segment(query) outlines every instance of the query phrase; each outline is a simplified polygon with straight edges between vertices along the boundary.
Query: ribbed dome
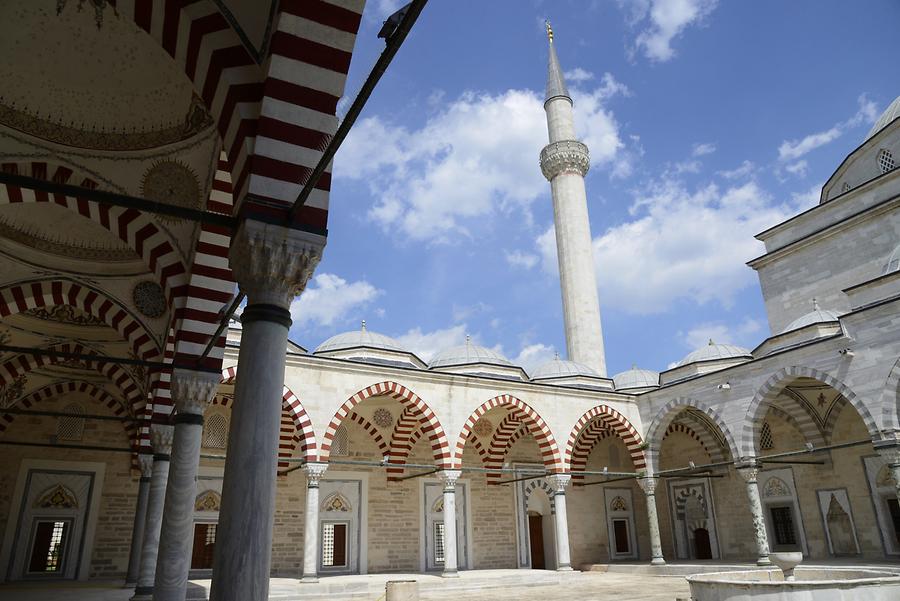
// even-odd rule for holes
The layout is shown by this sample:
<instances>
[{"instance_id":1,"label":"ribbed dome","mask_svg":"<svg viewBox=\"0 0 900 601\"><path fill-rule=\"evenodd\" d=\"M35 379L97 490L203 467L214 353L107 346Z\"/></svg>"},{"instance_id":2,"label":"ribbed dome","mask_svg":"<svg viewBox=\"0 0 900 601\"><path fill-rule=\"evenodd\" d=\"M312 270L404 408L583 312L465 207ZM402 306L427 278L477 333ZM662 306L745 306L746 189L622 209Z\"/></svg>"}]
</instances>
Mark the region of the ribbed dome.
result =
<instances>
[{"instance_id":1,"label":"ribbed dome","mask_svg":"<svg viewBox=\"0 0 900 601\"><path fill-rule=\"evenodd\" d=\"M429 368L480 363L508 366L513 366L511 362L500 354L492 350L482 346L472 344L468 336L465 344L453 347L440 352L433 357L429 364Z\"/></svg>"},{"instance_id":2,"label":"ribbed dome","mask_svg":"<svg viewBox=\"0 0 900 601\"><path fill-rule=\"evenodd\" d=\"M314 354L324 352L340 350L360 347L396 351L403 352L407 352L398 341L388 336L373 332L368 331L366 325L364 320L359 330L338 334L326 340L315 349Z\"/></svg>"},{"instance_id":3,"label":"ribbed dome","mask_svg":"<svg viewBox=\"0 0 900 601\"><path fill-rule=\"evenodd\" d=\"M875 123L867 135L865 140L869 139L894 120L900 117L900 96L898 96L887 108L881 115Z\"/></svg>"},{"instance_id":4,"label":"ribbed dome","mask_svg":"<svg viewBox=\"0 0 900 601\"><path fill-rule=\"evenodd\" d=\"M791 322L781 333L789 332L809 325L819 323L838 322L838 314L833 311L820 309L816 300L813 298L813 311L802 316Z\"/></svg>"},{"instance_id":5,"label":"ribbed dome","mask_svg":"<svg viewBox=\"0 0 900 601\"><path fill-rule=\"evenodd\" d=\"M735 345L725 344L717 344L710 338L708 345L705 346L692 352L678 363L679 367L697 362L706 361L735 358L752 358L750 350Z\"/></svg>"},{"instance_id":6,"label":"ribbed dome","mask_svg":"<svg viewBox=\"0 0 900 601\"><path fill-rule=\"evenodd\" d=\"M614 388L618 390L653 387L659 387L659 373L654 371L641 369L634 366L630 369L619 373L613 376Z\"/></svg>"},{"instance_id":7,"label":"ribbed dome","mask_svg":"<svg viewBox=\"0 0 900 601\"><path fill-rule=\"evenodd\" d=\"M531 375L531 379L535 380L555 378L584 376L591 377L600 377L596 371L585 365L572 361L560 359L558 354L555 359L544 363L534 369Z\"/></svg>"}]
</instances>

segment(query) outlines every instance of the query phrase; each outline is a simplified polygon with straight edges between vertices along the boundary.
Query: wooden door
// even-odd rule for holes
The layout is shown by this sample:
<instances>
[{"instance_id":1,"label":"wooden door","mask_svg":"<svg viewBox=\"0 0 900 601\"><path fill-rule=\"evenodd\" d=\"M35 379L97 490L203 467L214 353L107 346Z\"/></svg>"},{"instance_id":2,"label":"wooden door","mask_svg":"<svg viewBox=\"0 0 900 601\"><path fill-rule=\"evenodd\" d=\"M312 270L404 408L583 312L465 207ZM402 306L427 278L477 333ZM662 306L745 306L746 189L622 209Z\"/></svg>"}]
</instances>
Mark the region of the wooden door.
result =
<instances>
[{"instance_id":1,"label":"wooden door","mask_svg":"<svg viewBox=\"0 0 900 601\"><path fill-rule=\"evenodd\" d=\"M628 526L628 522L623 519L615 519L613 522L615 541L615 552L618 554L626 554L630 552Z\"/></svg>"},{"instance_id":2,"label":"wooden door","mask_svg":"<svg viewBox=\"0 0 900 601\"><path fill-rule=\"evenodd\" d=\"M712 552L709 531L704 528L699 528L694 530L694 544L695 558L703 560L708 559L712 559Z\"/></svg>"},{"instance_id":3,"label":"wooden door","mask_svg":"<svg viewBox=\"0 0 900 601\"><path fill-rule=\"evenodd\" d=\"M215 544L216 524L202 523L197 523L194 528L194 532L191 563L191 569L212 569Z\"/></svg>"},{"instance_id":4,"label":"wooden door","mask_svg":"<svg viewBox=\"0 0 900 601\"><path fill-rule=\"evenodd\" d=\"M531 562L532 569L545 569L544 545L543 538L543 516L539 514L529 514L528 516Z\"/></svg>"}]
</instances>

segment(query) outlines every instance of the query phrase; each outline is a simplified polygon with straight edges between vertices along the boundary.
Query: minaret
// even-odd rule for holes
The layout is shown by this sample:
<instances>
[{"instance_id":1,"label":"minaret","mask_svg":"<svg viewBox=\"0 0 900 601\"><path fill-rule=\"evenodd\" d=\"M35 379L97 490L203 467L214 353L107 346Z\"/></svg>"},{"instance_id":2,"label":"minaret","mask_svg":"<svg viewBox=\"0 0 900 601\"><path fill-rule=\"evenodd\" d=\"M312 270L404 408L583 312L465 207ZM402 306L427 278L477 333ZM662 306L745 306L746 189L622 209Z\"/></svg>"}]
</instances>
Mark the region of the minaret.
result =
<instances>
[{"instance_id":1,"label":"minaret","mask_svg":"<svg viewBox=\"0 0 900 601\"><path fill-rule=\"evenodd\" d=\"M548 21L547 28L549 43L549 69L544 107L546 112L550 142L541 152L540 163L543 174L551 183L568 358L593 368L602 376L607 376L602 330L584 178L589 168L589 152L587 146L575 138L573 102L568 92L553 42L553 33Z\"/></svg>"}]
</instances>

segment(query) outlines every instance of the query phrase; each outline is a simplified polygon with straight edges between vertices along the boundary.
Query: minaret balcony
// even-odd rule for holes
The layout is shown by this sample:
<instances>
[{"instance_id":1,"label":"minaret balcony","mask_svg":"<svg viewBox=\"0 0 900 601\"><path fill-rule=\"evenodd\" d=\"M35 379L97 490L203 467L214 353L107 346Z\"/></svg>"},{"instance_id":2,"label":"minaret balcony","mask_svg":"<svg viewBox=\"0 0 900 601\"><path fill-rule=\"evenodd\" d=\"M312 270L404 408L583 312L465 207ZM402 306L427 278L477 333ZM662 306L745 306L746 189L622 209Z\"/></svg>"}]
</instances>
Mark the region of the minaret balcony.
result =
<instances>
[{"instance_id":1,"label":"minaret balcony","mask_svg":"<svg viewBox=\"0 0 900 601\"><path fill-rule=\"evenodd\" d=\"M542 172L549 182L559 175L566 173L577 174L583 177L587 174L590 166L589 148L584 144L575 140L564 140L551 143L544 147L540 156L540 164Z\"/></svg>"}]
</instances>

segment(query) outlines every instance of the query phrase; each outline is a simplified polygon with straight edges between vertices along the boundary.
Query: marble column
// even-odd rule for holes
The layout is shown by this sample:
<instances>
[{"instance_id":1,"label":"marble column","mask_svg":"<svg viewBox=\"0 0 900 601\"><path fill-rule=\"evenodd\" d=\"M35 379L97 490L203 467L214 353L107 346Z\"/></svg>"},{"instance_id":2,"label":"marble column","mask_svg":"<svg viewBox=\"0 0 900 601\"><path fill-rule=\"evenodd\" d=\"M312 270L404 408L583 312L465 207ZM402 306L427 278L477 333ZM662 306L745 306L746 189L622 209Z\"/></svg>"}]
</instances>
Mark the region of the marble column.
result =
<instances>
[{"instance_id":1,"label":"marble column","mask_svg":"<svg viewBox=\"0 0 900 601\"><path fill-rule=\"evenodd\" d=\"M738 472L745 481L755 536L758 557L757 561L757 565L772 565L769 556L769 547L761 500L758 485L758 480L759 467L755 466L738 468Z\"/></svg>"},{"instance_id":2,"label":"marble column","mask_svg":"<svg viewBox=\"0 0 900 601\"><path fill-rule=\"evenodd\" d=\"M230 251L230 267L243 292L247 293L248 303L241 316L242 332L225 470L210 597L211 601L255 601L268 599L275 503L277 459L288 331L291 325L290 303L305 286L321 256L324 240L322 236L245 219L235 234Z\"/></svg>"},{"instance_id":3,"label":"marble column","mask_svg":"<svg viewBox=\"0 0 900 601\"><path fill-rule=\"evenodd\" d=\"M172 399L176 409L174 420L174 435L161 530L153 594L154 601L185 601L192 553L194 510L197 493L196 479L199 465L202 437L204 411L214 396L220 380L221 375L175 369L173 373L171 383Z\"/></svg>"},{"instance_id":4,"label":"marble column","mask_svg":"<svg viewBox=\"0 0 900 601\"><path fill-rule=\"evenodd\" d=\"M651 546L651 565L665 565L665 561L662 550L658 516L655 492L659 480L655 477L644 477L637 479L639 485L645 494L647 507L648 524Z\"/></svg>"},{"instance_id":5,"label":"marble column","mask_svg":"<svg viewBox=\"0 0 900 601\"><path fill-rule=\"evenodd\" d=\"M317 565L320 544L319 537L319 482L324 475L328 466L324 463L307 463L303 469L307 476L306 507L304 529L303 573L301 582L314 583L318 581L317 574Z\"/></svg>"},{"instance_id":6,"label":"marble column","mask_svg":"<svg viewBox=\"0 0 900 601\"><path fill-rule=\"evenodd\" d=\"M151 429L151 440L153 451L153 463L148 500L138 579L132 601L150 601L152 597L162 520L163 509L169 469L170 457L174 432L171 426L152 424Z\"/></svg>"},{"instance_id":7,"label":"marble column","mask_svg":"<svg viewBox=\"0 0 900 601\"><path fill-rule=\"evenodd\" d=\"M461 470L443 470L438 472L438 476L443 482L443 506L444 540L444 567L441 575L446 578L458 578L458 556L457 519L455 485L461 474Z\"/></svg>"},{"instance_id":8,"label":"marble column","mask_svg":"<svg viewBox=\"0 0 900 601\"><path fill-rule=\"evenodd\" d=\"M151 476L153 465L153 459L151 454L140 454L138 459L141 475L138 492L131 543L131 547L125 585L130 589L136 586L139 574L140 558L147 513L147 504L149 496Z\"/></svg>"},{"instance_id":9,"label":"marble column","mask_svg":"<svg viewBox=\"0 0 900 601\"><path fill-rule=\"evenodd\" d=\"M567 520L567 514L565 490L571 479L571 474L553 474L546 477L554 490L555 526L557 557L557 571L571 571L569 538Z\"/></svg>"},{"instance_id":10,"label":"marble column","mask_svg":"<svg viewBox=\"0 0 900 601\"><path fill-rule=\"evenodd\" d=\"M888 463L888 467L894 480L895 488L899 503L900 501L900 446L890 446L876 449L880 455L886 459Z\"/></svg>"}]
</instances>

